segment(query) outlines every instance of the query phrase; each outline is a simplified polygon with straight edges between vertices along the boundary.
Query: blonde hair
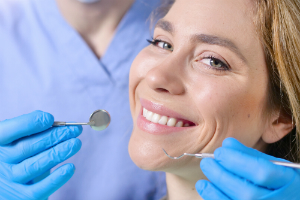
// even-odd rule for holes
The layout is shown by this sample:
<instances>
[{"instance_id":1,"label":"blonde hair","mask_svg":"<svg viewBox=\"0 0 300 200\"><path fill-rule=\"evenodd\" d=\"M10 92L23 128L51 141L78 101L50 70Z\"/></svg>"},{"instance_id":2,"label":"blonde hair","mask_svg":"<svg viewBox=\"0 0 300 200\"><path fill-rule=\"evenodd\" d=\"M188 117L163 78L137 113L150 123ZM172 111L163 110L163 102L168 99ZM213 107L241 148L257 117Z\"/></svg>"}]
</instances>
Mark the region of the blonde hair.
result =
<instances>
[{"instance_id":1,"label":"blonde hair","mask_svg":"<svg viewBox=\"0 0 300 200\"><path fill-rule=\"evenodd\" d=\"M299 162L300 158L299 150L300 138L299 136L300 132L299 126L300 127L300 72L300 0L256 0L256 7L257 17L255 22L262 40L264 47L267 64L269 72L270 87L269 94L269 105L272 110L278 110L286 116L288 116L295 126L294 130L278 142L269 145L267 153L277 157L281 157L295 162Z\"/></svg>"},{"instance_id":2,"label":"blonde hair","mask_svg":"<svg viewBox=\"0 0 300 200\"><path fill-rule=\"evenodd\" d=\"M264 48L269 75L269 94L267 110L269 111L276 110L281 112L281 114L293 121L295 127L289 134L279 141L268 146L267 153L276 157L280 157L295 162L300 162L300 156L299 150L300 144L300 128L296 129L300 126L300 81L300 0L256 0L255 13L256 17L254 22ZM155 11L152 17L156 21L158 17L163 17L168 12L175 0L162 0L162 5L159 9Z\"/></svg>"}]
</instances>

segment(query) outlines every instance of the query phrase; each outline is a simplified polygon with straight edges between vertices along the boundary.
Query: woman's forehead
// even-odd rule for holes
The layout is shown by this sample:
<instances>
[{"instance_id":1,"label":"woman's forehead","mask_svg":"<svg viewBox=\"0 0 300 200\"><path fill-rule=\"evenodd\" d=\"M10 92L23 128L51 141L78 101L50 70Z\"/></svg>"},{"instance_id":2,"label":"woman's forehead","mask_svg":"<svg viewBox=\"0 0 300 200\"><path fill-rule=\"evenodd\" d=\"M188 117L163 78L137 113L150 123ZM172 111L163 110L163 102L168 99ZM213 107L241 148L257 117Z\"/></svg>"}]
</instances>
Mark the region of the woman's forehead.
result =
<instances>
[{"instance_id":1,"label":"woman's forehead","mask_svg":"<svg viewBox=\"0 0 300 200\"><path fill-rule=\"evenodd\" d=\"M182 36L186 39L190 39L195 38L195 35L208 35L214 37L223 39L228 45L234 49L239 49L241 55L251 54L252 56L258 52L258 48L262 49L260 41L258 37L254 21L254 16L253 12L255 4L253 0L188 0L190 1L182 0L176 0L174 4L168 13L162 20L166 22L165 25L170 24L164 27L170 30L174 36Z\"/></svg>"},{"instance_id":2,"label":"woman's forehead","mask_svg":"<svg viewBox=\"0 0 300 200\"><path fill-rule=\"evenodd\" d=\"M181 33L186 30L187 32L196 31L199 29L210 31L233 32L238 33L244 31L248 31L255 28L253 23L254 21L253 10L254 6L253 1L247 0L182 0L176 0L173 6L168 13L164 18L166 20L175 23L174 27L181 30ZM181 29L184 25L185 29Z\"/></svg>"}]
</instances>

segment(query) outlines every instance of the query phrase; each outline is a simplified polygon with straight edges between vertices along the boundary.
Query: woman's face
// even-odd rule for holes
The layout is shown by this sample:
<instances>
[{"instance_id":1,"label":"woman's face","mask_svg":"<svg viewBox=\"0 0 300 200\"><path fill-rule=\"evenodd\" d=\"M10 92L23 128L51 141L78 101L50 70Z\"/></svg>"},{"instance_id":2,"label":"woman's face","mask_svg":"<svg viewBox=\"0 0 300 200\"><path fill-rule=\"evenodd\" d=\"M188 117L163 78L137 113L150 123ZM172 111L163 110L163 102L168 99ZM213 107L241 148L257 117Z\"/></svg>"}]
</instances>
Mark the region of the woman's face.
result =
<instances>
[{"instance_id":1,"label":"woman's face","mask_svg":"<svg viewBox=\"0 0 300 200\"><path fill-rule=\"evenodd\" d=\"M223 140L227 137L234 137L248 146L259 147L263 143L261 137L266 128L265 109L267 103L268 75L262 46L256 32L253 12L254 4L252 0L177 0L167 15L157 23L153 36L154 42L143 50L138 55L132 65L130 77L130 98L131 110L134 122L134 127L129 145L129 152L132 159L139 167L150 170L175 171L183 166L195 167L199 170L199 159L189 157L178 160L171 160L162 152L163 147L171 156L178 156L185 152L191 153L212 152L221 145ZM157 114L146 113L145 109Z\"/></svg>"}]
</instances>

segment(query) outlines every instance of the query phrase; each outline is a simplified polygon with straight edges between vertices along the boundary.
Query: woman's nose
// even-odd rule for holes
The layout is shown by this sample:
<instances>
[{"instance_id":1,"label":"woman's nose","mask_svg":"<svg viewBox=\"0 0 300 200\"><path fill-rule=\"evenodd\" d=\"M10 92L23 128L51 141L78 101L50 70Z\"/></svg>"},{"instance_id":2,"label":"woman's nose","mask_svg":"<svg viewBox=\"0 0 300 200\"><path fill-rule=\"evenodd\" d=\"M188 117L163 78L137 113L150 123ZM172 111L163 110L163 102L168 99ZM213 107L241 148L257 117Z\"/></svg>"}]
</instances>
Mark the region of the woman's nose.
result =
<instances>
[{"instance_id":1,"label":"woman's nose","mask_svg":"<svg viewBox=\"0 0 300 200\"><path fill-rule=\"evenodd\" d=\"M149 87L157 92L167 92L174 95L180 95L184 93L185 89L183 81L182 71L180 70L180 66L175 65L177 66L170 64L172 63L165 63L151 69L147 74L146 77L146 81Z\"/></svg>"}]
</instances>

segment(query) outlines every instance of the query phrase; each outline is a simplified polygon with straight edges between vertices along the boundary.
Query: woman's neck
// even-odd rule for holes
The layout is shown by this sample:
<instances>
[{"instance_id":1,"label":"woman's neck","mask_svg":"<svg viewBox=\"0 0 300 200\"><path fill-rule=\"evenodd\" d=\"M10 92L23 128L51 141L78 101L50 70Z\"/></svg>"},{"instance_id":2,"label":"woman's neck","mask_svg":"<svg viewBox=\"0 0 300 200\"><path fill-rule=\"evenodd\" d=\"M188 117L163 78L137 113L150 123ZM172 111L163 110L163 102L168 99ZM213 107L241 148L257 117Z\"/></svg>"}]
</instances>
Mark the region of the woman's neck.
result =
<instances>
[{"instance_id":1,"label":"woman's neck","mask_svg":"<svg viewBox=\"0 0 300 200\"><path fill-rule=\"evenodd\" d=\"M166 173L166 178L168 194L168 200L178 200L185 199L202 200L202 199L197 192L195 188L196 181L194 181L188 180L176 175L170 173Z\"/></svg>"},{"instance_id":2,"label":"woman's neck","mask_svg":"<svg viewBox=\"0 0 300 200\"><path fill-rule=\"evenodd\" d=\"M89 4L87 3L81 3L76 0L56 0L58 7L65 19L82 37L87 43L94 52L97 57L101 57L105 52L114 35L116 29L119 23L134 1L135 0L102 0L98 2Z\"/></svg>"}]
</instances>

